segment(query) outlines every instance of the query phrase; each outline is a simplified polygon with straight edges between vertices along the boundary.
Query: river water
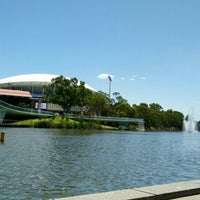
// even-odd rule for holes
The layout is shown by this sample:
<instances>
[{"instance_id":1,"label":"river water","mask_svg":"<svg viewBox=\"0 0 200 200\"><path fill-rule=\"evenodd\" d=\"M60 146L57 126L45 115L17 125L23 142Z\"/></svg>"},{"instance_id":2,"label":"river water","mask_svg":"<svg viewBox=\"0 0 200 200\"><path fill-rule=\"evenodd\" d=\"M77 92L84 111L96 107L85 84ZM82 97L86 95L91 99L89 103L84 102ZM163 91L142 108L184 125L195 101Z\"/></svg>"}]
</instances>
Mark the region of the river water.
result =
<instances>
[{"instance_id":1,"label":"river water","mask_svg":"<svg viewBox=\"0 0 200 200\"><path fill-rule=\"evenodd\" d=\"M78 130L51 129L11 128L5 128L6 135L4 143L0 143L0 199L21 199L50 199L92 193L123 189L182 181L200 179L200 134L196 134L167 132L140 132L118 131Z\"/></svg>"}]
</instances>

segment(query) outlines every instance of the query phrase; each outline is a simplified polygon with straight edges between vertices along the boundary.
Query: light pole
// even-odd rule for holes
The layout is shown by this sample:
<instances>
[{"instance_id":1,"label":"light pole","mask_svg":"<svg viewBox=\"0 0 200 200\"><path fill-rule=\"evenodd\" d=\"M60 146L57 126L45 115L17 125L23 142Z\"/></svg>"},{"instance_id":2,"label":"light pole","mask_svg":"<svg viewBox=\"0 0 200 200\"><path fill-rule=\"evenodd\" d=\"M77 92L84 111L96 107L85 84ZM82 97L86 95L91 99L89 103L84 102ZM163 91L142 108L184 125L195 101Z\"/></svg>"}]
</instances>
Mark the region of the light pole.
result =
<instances>
[{"instance_id":1,"label":"light pole","mask_svg":"<svg viewBox=\"0 0 200 200\"><path fill-rule=\"evenodd\" d=\"M112 79L110 75L108 75L109 83L109 97L111 97L111 85Z\"/></svg>"}]
</instances>

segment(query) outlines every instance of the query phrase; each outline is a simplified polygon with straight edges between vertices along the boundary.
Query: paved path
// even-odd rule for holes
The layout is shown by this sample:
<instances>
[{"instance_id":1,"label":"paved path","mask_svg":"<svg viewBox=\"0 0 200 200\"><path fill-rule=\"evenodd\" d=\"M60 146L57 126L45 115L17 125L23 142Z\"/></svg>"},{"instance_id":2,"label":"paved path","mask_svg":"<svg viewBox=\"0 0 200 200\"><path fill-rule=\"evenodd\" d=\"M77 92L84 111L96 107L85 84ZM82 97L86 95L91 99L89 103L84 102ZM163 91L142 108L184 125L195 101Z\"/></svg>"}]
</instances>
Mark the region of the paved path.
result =
<instances>
[{"instance_id":1,"label":"paved path","mask_svg":"<svg viewBox=\"0 0 200 200\"><path fill-rule=\"evenodd\" d=\"M173 199L180 200L200 200L200 180L193 180L195 181L191 181L179 182L170 184L158 185L146 187L136 188L124 190L113 191L102 193L93 194L76 196L57 199L58 200L169 200Z\"/></svg>"}]
</instances>

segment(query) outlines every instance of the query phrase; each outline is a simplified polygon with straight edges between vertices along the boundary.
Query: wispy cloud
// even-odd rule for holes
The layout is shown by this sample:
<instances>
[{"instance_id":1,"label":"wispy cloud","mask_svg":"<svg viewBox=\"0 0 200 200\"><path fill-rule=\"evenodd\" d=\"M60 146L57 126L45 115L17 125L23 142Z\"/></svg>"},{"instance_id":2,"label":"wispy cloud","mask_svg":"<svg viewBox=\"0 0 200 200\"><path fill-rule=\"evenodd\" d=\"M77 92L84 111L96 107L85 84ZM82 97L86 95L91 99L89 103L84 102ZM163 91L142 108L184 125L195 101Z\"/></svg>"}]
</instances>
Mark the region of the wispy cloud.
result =
<instances>
[{"instance_id":1,"label":"wispy cloud","mask_svg":"<svg viewBox=\"0 0 200 200\"><path fill-rule=\"evenodd\" d=\"M127 76L121 76L120 80L123 81L127 80L132 81L140 80L144 80L148 79L144 76L139 77L135 75L130 76L129 77ZM99 74L97 77L97 78L102 79L108 79L109 77L110 76L112 80L113 80L115 76L107 73L101 73L103 74Z\"/></svg>"},{"instance_id":2,"label":"wispy cloud","mask_svg":"<svg viewBox=\"0 0 200 200\"><path fill-rule=\"evenodd\" d=\"M132 81L136 80L136 76L134 75L132 75L130 79Z\"/></svg>"},{"instance_id":3,"label":"wispy cloud","mask_svg":"<svg viewBox=\"0 0 200 200\"><path fill-rule=\"evenodd\" d=\"M132 81L139 80L146 80L147 78L143 76L142 77L138 77L134 75L133 75L128 79Z\"/></svg>"},{"instance_id":4,"label":"wispy cloud","mask_svg":"<svg viewBox=\"0 0 200 200\"><path fill-rule=\"evenodd\" d=\"M103 74L99 74L97 77L97 78L102 79L108 79L109 75L112 79L114 79L114 75L109 74L105 73L101 73Z\"/></svg>"}]
</instances>

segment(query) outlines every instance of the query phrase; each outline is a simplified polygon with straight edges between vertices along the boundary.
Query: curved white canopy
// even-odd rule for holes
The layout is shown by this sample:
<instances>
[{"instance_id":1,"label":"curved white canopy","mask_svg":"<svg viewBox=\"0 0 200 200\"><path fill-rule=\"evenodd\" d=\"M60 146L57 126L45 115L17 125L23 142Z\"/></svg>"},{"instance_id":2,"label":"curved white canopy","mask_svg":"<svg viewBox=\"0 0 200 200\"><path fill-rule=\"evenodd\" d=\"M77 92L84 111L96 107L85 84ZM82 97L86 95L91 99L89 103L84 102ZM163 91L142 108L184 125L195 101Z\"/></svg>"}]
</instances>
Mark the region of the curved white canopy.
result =
<instances>
[{"instance_id":1,"label":"curved white canopy","mask_svg":"<svg viewBox=\"0 0 200 200\"><path fill-rule=\"evenodd\" d=\"M5 78L1 79L0 80L0 84L19 83L17 84L22 83L31 83L31 84L35 83L39 84L37 83L42 83L42 84L46 83L46 84L50 83L52 79L57 77L60 75L46 74L25 74L23 75L19 75ZM86 88L90 89L94 91L95 91L92 87L86 84L85 83ZM67 77L66 77L64 78L71 79Z\"/></svg>"},{"instance_id":2,"label":"curved white canopy","mask_svg":"<svg viewBox=\"0 0 200 200\"><path fill-rule=\"evenodd\" d=\"M4 83L8 83L25 82L45 82L50 83L52 79L58 77L58 75L46 74L24 74L26 75L21 75L9 77L1 79L0 80L0 84Z\"/></svg>"}]
</instances>

